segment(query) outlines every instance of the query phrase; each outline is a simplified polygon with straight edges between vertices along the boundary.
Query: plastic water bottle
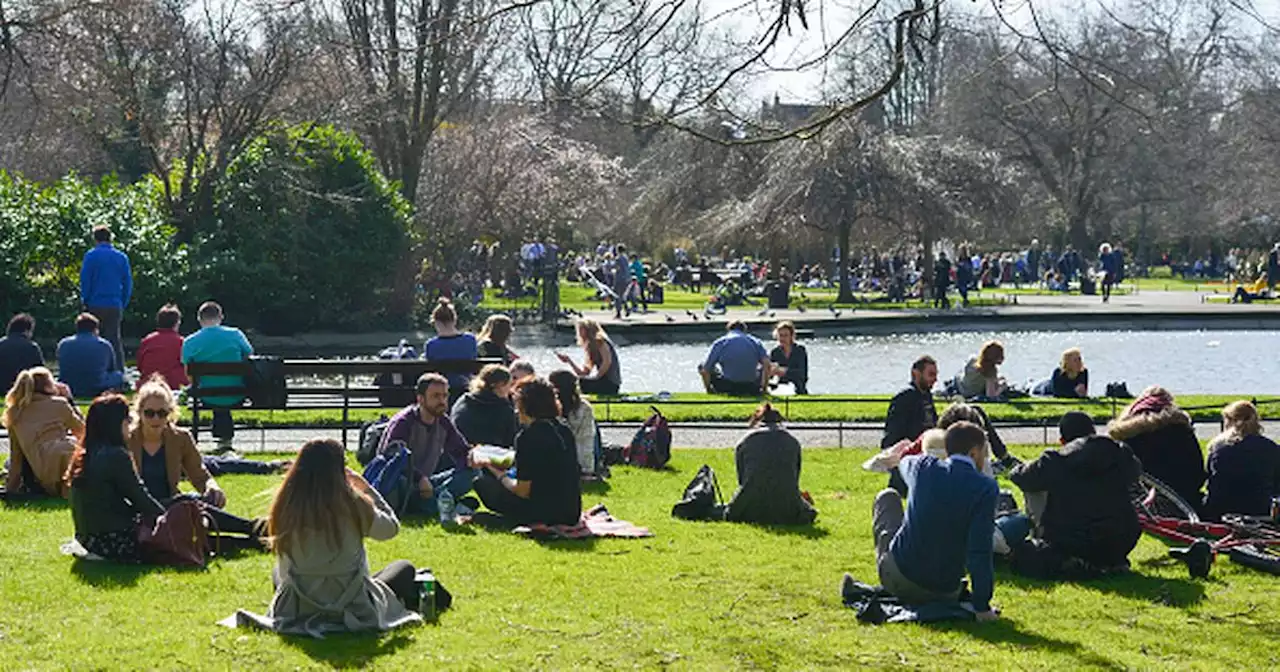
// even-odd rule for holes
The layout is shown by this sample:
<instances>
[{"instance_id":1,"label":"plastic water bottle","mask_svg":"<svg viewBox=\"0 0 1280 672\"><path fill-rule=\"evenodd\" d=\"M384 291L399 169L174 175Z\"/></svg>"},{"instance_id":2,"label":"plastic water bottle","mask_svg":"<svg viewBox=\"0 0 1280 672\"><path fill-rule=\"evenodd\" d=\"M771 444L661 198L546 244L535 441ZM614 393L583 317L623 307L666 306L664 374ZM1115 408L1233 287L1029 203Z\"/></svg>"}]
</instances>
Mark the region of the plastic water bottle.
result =
<instances>
[{"instance_id":1,"label":"plastic water bottle","mask_svg":"<svg viewBox=\"0 0 1280 672\"><path fill-rule=\"evenodd\" d=\"M451 492L443 488L437 497L441 525L455 525L457 521L456 502Z\"/></svg>"}]
</instances>

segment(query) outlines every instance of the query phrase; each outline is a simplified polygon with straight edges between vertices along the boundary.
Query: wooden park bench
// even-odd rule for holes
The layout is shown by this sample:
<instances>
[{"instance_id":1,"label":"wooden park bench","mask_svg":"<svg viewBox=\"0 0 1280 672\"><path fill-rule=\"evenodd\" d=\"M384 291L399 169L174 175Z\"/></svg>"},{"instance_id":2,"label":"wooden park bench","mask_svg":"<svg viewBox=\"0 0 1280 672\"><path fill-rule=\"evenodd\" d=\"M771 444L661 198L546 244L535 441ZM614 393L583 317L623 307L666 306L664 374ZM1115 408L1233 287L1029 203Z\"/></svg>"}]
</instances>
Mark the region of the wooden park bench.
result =
<instances>
[{"instance_id":1,"label":"wooden park bench","mask_svg":"<svg viewBox=\"0 0 1280 672\"><path fill-rule=\"evenodd\" d=\"M224 397L241 398L241 402L230 407L220 406L216 408L277 410L342 410L342 439L345 447L347 442L351 408L382 408L379 398L391 391L412 400L416 381L424 373L433 372L445 375L456 373L476 374L484 365L503 363L497 359L457 360L332 360L284 359L281 365L285 379L286 396L283 406L255 407L247 397L249 390L248 384L234 386L202 386L202 379L213 376L241 376L246 382L253 371L253 363L249 361L229 363L189 363L186 368L192 384L187 392L191 413L191 432L198 438L201 411L214 408L204 400L211 398ZM385 373L393 382L388 385L355 384L359 379L378 376ZM341 385L315 383L314 378L341 380ZM311 383L301 379L312 378Z\"/></svg>"}]
</instances>

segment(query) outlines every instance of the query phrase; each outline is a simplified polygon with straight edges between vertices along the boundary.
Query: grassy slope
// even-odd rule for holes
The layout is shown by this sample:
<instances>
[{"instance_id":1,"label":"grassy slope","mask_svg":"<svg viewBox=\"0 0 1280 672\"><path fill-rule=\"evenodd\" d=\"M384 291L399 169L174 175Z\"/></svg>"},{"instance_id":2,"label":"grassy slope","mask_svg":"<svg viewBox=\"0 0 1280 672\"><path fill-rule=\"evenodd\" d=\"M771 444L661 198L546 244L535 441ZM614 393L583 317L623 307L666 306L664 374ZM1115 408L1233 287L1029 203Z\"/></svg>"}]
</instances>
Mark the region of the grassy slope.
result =
<instances>
[{"instance_id":1,"label":"grassy slope","mask_svg":"<svg viewBox=\"0 0 1280 672\"><path fill-rule=\"evenodd\" d=\"M655 539L545 544L476 529L447 534L434 524L409 526L391 543L368 543L374 567L401 557L432 566L456 597L456 608L439 623L384 636L339 636L320 642L221 629L213 623L239 607L263 611L270 597L270 557L255 554L216 562L206 573L72 565L56 548L73 530L65 506L0 507L0 601L0 657L17 665L41 668L220 669L326 667L365 667L402 670L428 663L479 669L660 667L707 669L917 666L931 669L1084 668L1188 669L1265 668L1280 664L1274 643L1280 598L1275 578L1220 561L1209 581L1191 582L1181 566L1167 562L1163 545L1145 538L1132 558L1137 574L1105 581L1056 585L1017 579L997 569L996 601L1007 617L996 625L862 626L839 603L837 584L843 571L874 582L869 503L884 478L857 470L867 451L813 450L805 453L803 485L813 493L822 512L815 529L795 530L673 521L670 506L698 465L709 462L727 485L734 479L731 451L680 451L672 473L619 469L606 492L584 495L585 503L606 502L615 515L652 527ZM221 478L237 513L263 513L274 477Z\"/></svg>"}]
</instances>

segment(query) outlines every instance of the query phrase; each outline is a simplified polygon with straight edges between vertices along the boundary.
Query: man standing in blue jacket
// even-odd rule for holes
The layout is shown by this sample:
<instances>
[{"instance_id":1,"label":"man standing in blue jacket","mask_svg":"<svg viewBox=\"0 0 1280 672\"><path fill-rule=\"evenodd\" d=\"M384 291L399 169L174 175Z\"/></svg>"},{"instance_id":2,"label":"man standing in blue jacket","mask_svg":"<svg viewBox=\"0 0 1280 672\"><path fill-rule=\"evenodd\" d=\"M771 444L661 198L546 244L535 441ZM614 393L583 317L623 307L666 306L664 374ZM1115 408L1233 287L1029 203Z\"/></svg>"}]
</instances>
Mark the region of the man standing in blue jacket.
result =
<instances>
[{"instance_id":1,"label":"man standing in blue jacket","mask_svg":"<svg viewBox=\"0 0 1280 672\"><path fill-rule=\"evenodd\" d=\"M985 430L970 422L958 422L947 429L945 461L929 455L904 456L898 467L909 489L905 512L900 494L891 488L881 492L874 502L873 519L878 575L883 586L907 605L957 600L966 570L972 582L972 601L978 621L994 620L999 616L990 603L993 593L993 530L998 487L994 479L982 473L986 450Z\"/></svg>"},{"instance_id":2,"label":"man standing in blue jacket","mask_svg":"<svg viewBox=\"0 0 1280 672\"><path fill-rule=\"evenodd\" d=\"M95 246L84 255L80 277L80 286L82 301L87 312L98 318L100 334L112 345L115 353L114 370L122 372L125 360L121 337L121 323L123 311L130 301L133 285L130 262L127 256L112 245L112 233L107 226L97 226L93 231Z\"/></svg>"}]
</instances>

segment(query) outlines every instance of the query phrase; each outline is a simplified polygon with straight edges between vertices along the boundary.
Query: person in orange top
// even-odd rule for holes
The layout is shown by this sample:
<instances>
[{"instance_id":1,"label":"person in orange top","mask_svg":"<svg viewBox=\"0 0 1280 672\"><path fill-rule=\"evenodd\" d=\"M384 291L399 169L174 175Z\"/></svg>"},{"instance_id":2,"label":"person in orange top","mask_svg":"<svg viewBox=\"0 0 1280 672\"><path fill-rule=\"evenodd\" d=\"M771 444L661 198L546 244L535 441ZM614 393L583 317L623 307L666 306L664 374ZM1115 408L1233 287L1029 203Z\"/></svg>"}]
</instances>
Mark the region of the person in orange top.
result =
<instances>
[{"instance_id":1,"label":"person in orange top","mask_svg":"<svg viewBox=\"0 0 1280 672\"><path fill-rule=\"evenodd\" d=\"M190 383L181 360L182 345L184 340L179 332L182 316L181 312L175 304L167 304L159 309L156 316L156 330L143 339L137 352L137 364L140 376L136 386L139 390L155 374L162 376L171 389L178 389Z\"/></svg>"}]
</instances>

